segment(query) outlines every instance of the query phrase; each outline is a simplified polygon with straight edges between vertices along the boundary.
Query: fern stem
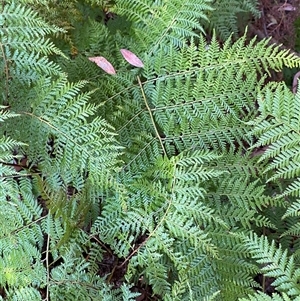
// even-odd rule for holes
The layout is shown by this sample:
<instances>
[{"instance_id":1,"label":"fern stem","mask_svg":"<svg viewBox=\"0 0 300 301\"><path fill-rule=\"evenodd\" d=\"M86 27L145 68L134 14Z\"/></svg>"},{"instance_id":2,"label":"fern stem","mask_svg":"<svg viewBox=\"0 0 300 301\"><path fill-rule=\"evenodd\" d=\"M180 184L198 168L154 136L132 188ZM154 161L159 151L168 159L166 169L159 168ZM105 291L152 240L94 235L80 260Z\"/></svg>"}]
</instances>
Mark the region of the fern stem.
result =
<instances>
[{"instance_id":1,"label":"fern stem","mask_svg":"<svg viewBox=\"0 0 300 301\"><path fill-rule=\"evenodd\" d=\"M53 125L48 121L32 113L28 112L21 112L21 114L27 115L37 119L41 122L45 124L50 128L53 129L63 136L68 139L70 139L70 137L63 132L58 128ZM77 143L73 138L73 143L77 146L81 146Z\"/></svg>"},{"instance_id":2,"label":"fern stem","mask_svg":"<svg viewBox=\"0 0 300 301\"><path fill-rule=\"evenodd\" d=\"M266 278L265 274L262 274L262 292L264 292L265 294L266 290ZM266 229L267 228L263 227L263 236L266 237Z\"/></svg>"},{"instance_id":3,"label":"fern stem","mask_svg":"<svg viewBox=\"0 0 300 301\"><path fill-rule=\"evenodd\" d=\"M8 105L9 103L8 104L9 93L9 89L8 91L9 83L9 68L8 64L4 50L3 45L4 44L0 43L1 51L3 56L4 66L5 78L6 76L5 85L5 103L3 104Z\"/></svg>"},{"instance_id":4,"label":"fern stem","mask_svg":"<svg viewBox=\"0 0 300 301\"><path fill-rule=\"evenodd\" d=\"M122 263L122 264L117 267L120 268L124 266L142 247L146 245L146 244L149 240L155 233L158 229L163 223L165 221L170 209L173 203L171 198L167 200L168 202L167 208L166 209L161 219L155 227L152 232L150 232L148 237L135 249L133 251ZM171 197L174 193L174 184L176 177L175 179L176 163L174 166L173 173L171 189Z\"/></svg>"},{"instance_id":5,"label":"fern stem","mask_svg":"<svg viewBox=\"0 0 300 301\"><path fill-rule=\"evenodd\" d=\"M44 300L48 301L49 299L49 288L50 276L49 272L50 274L49 265L49 258L48 253L49 255L50 241L50 233L48 233L47 241L46 258L46 264L47 274L47 278L46 295L46 299ZM50 215L50 211L49 209L49 213Z\"/></svg>"},{"instance_id":6,"label":"fern stem","mask_svg":"<svg viewBox=\"0 0 300 301\"><path fill-rule=\"evenodd\" d=\"M172 202L173 201L169 200L169 203L167 208L162 218L156 226L155 228L143 242L134 250L133 251L122 263L122 264L117 267L118 269L122 267L138 252L142 247L146 245L146 244L149 240L155 233L165 220L167 215L168 215L170 207L171 207Z\"/></svg>"},{"instance_id":7,"label":"fern stem","mask_svg":"<svg viewBox=\"0 0 300 301\"><path fill-rule=\"evenodd\" d=\"M150 116L151 120L152 123L157 137L160 143L163 152L165 157L167 157L167 153L164 146L156 125L155 122L151 109L148 104L147 101L145 93L143 88L142 83L138 75L137 78L139 85L141 89L142 95L146 106Z\"/></svg>"},{"instance_id":8,"label":"fern stem","mask_svg":"<svg viewBox=\"0 0 300 301\"><path fill-rule=\"evenodd\" d=\"M17 233L17 232L22 230L26 228L28 228L26 229L30 228L30 226L34 224L38 224L41 220L45 219L48 216L43 216L35 220L30 222L24 226L19 228L18 228L12 232L12 234Z\"/></svg>"}]
</instances>

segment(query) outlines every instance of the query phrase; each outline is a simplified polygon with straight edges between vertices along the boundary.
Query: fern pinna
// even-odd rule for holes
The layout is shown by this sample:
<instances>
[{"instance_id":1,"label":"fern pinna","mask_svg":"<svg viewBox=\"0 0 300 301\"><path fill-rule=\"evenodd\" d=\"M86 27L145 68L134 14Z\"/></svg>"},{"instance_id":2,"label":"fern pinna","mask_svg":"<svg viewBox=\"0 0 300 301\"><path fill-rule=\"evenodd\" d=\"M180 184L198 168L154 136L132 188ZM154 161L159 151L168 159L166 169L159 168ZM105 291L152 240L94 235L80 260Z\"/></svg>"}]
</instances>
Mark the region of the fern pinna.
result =
<instances>
[{"instance_id":1,"label":"fern pinna","mask_svg":"<svg viewBox=\"0 0 300 301\"><path fill-rule=\"evenodd\" d=\"M174 0L166 2L149 0L81 1L69 0L59 4L55 1L22 0L2 2L0 17L2 95L0 155L1 171L0 300L135 300L148 286L154 299L173 300L298 300L299 253L298 180L298 120L297 103L299 95L295 95L282 83L264 83L271 71L300 65L299 58L268 44L268 40L248 40L246 34L234 41L229 35L237 31L238 13L260 16L256 1L241 1ZM260 273L265 279L274 277L272 297L266 294L264 284L255 280ZM111 64L115 72L107 74L90 59L100 57ZM136 55L140 63L132 66L123 52ZM257 148L267 149L260 156ZM224 26L227 17L232 26Z\"/></svg>"}]
</instances>

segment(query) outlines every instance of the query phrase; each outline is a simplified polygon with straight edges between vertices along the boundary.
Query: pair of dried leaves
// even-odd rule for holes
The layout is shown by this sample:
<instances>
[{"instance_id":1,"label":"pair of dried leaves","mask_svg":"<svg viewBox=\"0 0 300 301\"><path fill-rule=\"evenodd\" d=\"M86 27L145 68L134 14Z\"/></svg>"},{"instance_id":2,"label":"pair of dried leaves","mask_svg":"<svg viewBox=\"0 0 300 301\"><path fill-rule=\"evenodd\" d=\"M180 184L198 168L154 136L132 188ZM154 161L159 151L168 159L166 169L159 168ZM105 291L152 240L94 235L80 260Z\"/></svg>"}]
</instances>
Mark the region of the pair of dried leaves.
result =
<instances>
[{"instance_id":1,"label":"pair of dried leaves","mask_svg":"<svg viewBox=\"0 0 300 301\"><path fill-rule=\"evenodd\" d=\"M95 63L102 69L107 73L112 75L116 74L116 72L114 68L110 62L108 60L101 56L97 57L93 57L87 58L91 61ZM130 51L126 49L121 49L120 51L125 60L130 64L136 67L144 67L144 65L142 61L133 53Z\"/></svg>"}]
</instances>

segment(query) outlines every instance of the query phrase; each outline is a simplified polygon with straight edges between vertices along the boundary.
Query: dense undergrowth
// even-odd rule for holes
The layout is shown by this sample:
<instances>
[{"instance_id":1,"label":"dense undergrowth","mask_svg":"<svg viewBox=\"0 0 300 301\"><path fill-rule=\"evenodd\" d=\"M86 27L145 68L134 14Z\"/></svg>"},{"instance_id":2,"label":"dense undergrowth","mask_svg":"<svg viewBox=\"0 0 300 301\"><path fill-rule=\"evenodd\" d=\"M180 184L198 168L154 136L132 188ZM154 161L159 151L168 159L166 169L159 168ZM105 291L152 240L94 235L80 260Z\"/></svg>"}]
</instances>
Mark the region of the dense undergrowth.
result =
<instances>
[{"instance_id":1,"label":"dense undergrowth","mask_svg":"<svg viewBox=\"0 0 300 301\"><path fill-rule=\"evenodd\" d=\"M300 196L300 116L299 111L300 91L293 92L284 82L274 82L274 74L286 68L299 68L300 60L298 56L269 43L266 39L249 38L244 27L246 19L259 18L260 12L256 1L160 0L64 0L9 0L0 2L1 75L0 206L0 300L225 300L300 300L299 268Z\"/></svg>"}]
</instances>

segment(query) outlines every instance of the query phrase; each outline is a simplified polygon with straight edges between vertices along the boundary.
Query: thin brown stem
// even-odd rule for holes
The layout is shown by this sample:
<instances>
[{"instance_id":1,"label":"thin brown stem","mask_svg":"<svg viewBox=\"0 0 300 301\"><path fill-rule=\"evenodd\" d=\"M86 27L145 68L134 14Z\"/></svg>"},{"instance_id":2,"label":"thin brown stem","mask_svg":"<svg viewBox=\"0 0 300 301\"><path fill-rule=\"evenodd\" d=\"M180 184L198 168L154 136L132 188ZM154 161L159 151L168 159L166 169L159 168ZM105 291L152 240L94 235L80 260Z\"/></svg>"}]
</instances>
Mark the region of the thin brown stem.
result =
<instances>
[{"instance_id":1,"label":"thin brown stem","mask_svg":"<svg viewBox=\"0 0 300 301\"><path fill-rule=\"evenodd\" d=\"M3 57L4 64L5 82L5 99L3 103L4 105L8 105L9 104L8 100L9 96L9 67L7 59L5 55L5 54L2 42L1 44L0 42L0 47Z\"/></svg>"},{"instance_id":2,"label":"thin brown stem","mask_svg":"<svg viewBox=\"0 0 300 301\"><path fill-rule=\"evenodd\" d=\"M45 253L46 258L46 262L47 276L46 294L46 298L45 301L49 301L49 294L50 278L50 269L49 260L50 244L50 234L48 233L47 241L46 254ZM50 210L49 213L50 215Z\"/></svg>"}]
</instances>

